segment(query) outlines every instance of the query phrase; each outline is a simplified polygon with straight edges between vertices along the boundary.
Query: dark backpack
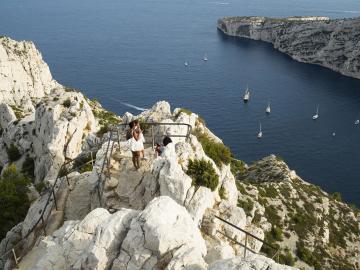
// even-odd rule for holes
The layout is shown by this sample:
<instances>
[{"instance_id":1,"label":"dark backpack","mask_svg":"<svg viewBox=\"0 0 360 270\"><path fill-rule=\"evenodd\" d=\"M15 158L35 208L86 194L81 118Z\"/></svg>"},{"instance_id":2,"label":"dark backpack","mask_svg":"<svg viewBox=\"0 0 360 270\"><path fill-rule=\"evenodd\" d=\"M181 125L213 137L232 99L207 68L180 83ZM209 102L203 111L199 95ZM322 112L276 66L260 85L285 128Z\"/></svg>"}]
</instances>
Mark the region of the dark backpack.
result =
<instances>
[{"instance_id":1,"label":"dark backpack","mask_svg":"<svg viewBox=\"0 0 360 270\"><path fill-rule=\"evenodd\" d=\"M132 131L133 130L129 129L126 134L126 140L128 140L132 138L133 137L132 132Z\"/></svg>"}]
</instances>

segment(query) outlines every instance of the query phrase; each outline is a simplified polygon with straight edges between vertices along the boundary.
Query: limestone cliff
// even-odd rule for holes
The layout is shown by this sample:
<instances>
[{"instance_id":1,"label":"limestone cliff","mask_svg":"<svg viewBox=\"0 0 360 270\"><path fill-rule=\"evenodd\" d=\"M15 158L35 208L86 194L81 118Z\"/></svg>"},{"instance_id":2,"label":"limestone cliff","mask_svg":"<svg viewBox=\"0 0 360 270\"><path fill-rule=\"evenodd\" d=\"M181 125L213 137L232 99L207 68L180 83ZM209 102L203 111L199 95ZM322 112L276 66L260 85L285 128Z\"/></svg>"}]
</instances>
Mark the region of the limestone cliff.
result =
<instances>
[{"instance_id":1,"label":"limestone cliff","mask_svg":"<svg viewBox=\"0 0 360 270\"><path fill-rule=\"evenodd\" d=\"M217 28L227 35L248 38L272 43L276 49L287 54L297 61L320 65L331 69L344 75L360 79L360 18L342 19L331 20L325 17L294 17L281 19L277 19L262 17L226 17L218 20Z\"/></svg>"},{"instance_id":2,"label":"limestone cliff","mask_svg":"<svg viewBox=\"0 0 360 270\"><path fill-rule=\"evenodd\" d=\"M95 101L90 101L77 91L62 86L56 83L49 91L32 103L35 109L24 112L7 101L0 104L0 122L2 129L0 156L0 164L6 167L11 161L20 165L26 156L34 158L37 181L59 181L50 189L45 189L35 197L24 220L12 228L0 244L0 269L12 269L15 265L12 249L20 256L19 269L110 269L114 270L151 269L186 269L191 270L244 269L293 270L292 266L321 269L359 269L359 227L360 215L358 210L338 201L319 189L303 181L278 158L271 156L249 166L238 160L233 159L230 150L222 144L221 139L211 132L199 116L187 110L178 108L172 111L168 102L161 101L137 116L127 113L119 117L105 110ZM126 123L133 119L140 119L143 123L144 135L147 142L145 152L147 159L141 161L141 169L134 170L131 159L132 155L126 137ZM182 135L189 137L173 137L173 142L166 146L161 156L157 156L152 147L152 140L158 142L166 135ZM19 149L19 160L10 160L8 148L14 145ZM217 216L252 234L255 238L221 221ZM108 130L109 124L118 124L121 118L125 125L117 125L116 132ZM59 172L60 166L73 157L75 162ZM95 157L86 167L78 167L86 164L87 160L82 158L90 153ZM263 239L271 243L275 250L263 245ZM272 258L277 248L279 257ZM162 125L148 126L155 122ZM315 213L303 215L304 211ZM40 217L46 217L43 224ZM247 249L242 248L246 242Z\"/></svg>"}]
</instances>

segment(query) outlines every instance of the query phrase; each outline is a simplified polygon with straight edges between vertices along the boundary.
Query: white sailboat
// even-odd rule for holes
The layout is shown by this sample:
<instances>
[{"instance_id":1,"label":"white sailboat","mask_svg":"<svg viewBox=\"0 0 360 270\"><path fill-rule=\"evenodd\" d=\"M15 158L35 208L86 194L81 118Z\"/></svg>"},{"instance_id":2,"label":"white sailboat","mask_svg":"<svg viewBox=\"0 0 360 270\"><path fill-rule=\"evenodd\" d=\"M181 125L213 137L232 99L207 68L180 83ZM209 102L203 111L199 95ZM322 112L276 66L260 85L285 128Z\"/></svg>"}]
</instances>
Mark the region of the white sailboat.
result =
<instances>
[{"instance_id":1,"label":"white sailboat","mask_svg":"<svg viewBox=\"0 0 360 270\"><path fill-rule=\"evenodd\" d=\"M206 52L203 58L203 62L204 60L205 62L209 60L208 59Z\"/></svg>"},{"instance_id":2,"label":"white sailboat","mask_svg":"<svg viewBox=\"0 0 360 270\"><path fill-rule=\"evenodd\" d=\"M244 102L248 102L250 98L250 89L248 87L248 85L245 91L244 97L243 98Z\"/></svg>"},{"instance_id":3,"label":"white sailboat","mask_svg":"<svg viewBox=\"0 0 360 270\"><path fill-rule=\"evenodd\" d=\"M184 65L187 66L189 65L188 62L185 62Z\"/></svg>"},{"instance_id":4,"label":"white sailboat","mask_svg":"<svg viewBox=\"0 0 360 270\"><path fill-rule=\"evenodd\" d=\"M360 122L360 120L358 118L355 122L355 125L358 125Z\"/></svg>"},{"instance_id":5,"label":"white sailboat","mask_svg":"<svg viewBox=\"0 0 360 270\"><path fill-rule=\"evenodd\" d=\"M319 104L317 107L316 113L317 114L313 115L312 119L315 120L319 118Z\"/></svg>"},{"instance_id":6,"label":"white sailboat","mask_svg":"<svg viewBox=\"0 0 360 270\"><path fill-rule=\"evenodd\" d=\"M257 138L260 138L258 139L262 138L263 133L262 132L261 124L260 122L259 134L258 132Z\"/></svg>"},{"instance_id":7,"label":"white sailboat","mask_svg":"<svg viewBox=\"0 0 360 270\"><path fill-rule=\"evenodd\" d=\"M269 103L268 101L268 105L266 109L266 113L269 114L271 113L270 101Z\"/></svg>"}]
</instances>

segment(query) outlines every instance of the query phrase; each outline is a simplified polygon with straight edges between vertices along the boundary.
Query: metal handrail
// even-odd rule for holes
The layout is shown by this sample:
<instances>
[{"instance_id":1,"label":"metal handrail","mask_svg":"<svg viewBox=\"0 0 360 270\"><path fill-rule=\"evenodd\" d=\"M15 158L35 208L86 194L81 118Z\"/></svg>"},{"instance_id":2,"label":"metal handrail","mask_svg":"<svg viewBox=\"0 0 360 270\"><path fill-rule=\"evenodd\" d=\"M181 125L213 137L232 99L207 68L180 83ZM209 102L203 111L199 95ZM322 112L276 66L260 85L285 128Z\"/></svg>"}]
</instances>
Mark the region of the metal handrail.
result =
<instances>
[{"instance_id":1,"label":"metal handrail","mask_svg":"<svg viewBox=\"0 0 360 270\"><path fill-rule=\"evenodd\" d=\"M12 252L16 265L17 265L21 258L22 257L17 257L16 249L20 247L30 235L32 233L33 233L38 226L41 221L42 228L45 236L46 234L46 222L50 216L54 206L57 211L56 190L61 185L64 177L69 185L68 176L69 174L84 167L89 164L93 164L93 153L99 149L94 150L94 148L89 151L80 155L74 159L71 159L62 164L60 168L57 176L50 190L48 198L43 208L39 213L42 213L38 219L32 227L21 239L1 256L0 255L0 259L5 259ZM84 163L79 166L75 167L70 170L67 170L66 167L67 166L72 163L82 159L83 157L88 155L90 153L91 155L91 160ZM54 202L48 212L48 216L44 218L47 209L49 205L54 199ZM65 167L66 170L66 174L62 175ZM60 183L57 182L60 181Z\"/></svg>"},{"instance_id":2,"label":"metal handrail","mask_svg":"<svg viewBox=\"0 0 360 270\"><path fill-rule=\"evenodd\" d=\"M91 156L91 160L81 165L70 170L67 169L68 165L79 160L88 154L88 152L82 154L74 159L71 159L63 163L59 170L58 174L53 185L52 186L47 200L45 205L41 211L40 210L41 215L32 227L32 228L28 230L27 234L23 237L14 245L1 256L0 255L0 260L6 258L12 252L16 265L17 265L22 257L17 257L16 249L20 247L25 241L35 230L41 222L42 228L45 236L46 234L46 224L50 216L54 206L57 210L56 189L63 183L64 177L67 181L68 186L69 184L68 175L73 172L91 163L93 164L93 156ZM119 124L114 127L110 127L108 144L104 159L98 179L98 182L96 186L98 190L99 202L101 207L101 199L104 185L105 181L101 181L102 176L104 173L105 165L107 165L107 169L109 170L110 161L113 150L115 144L113 143L110 149L110 145L112 140L113 133L116 133L120 148L120 143L119 126L127 126L127 124ZM192 126L188 124L182 123L165 123L147 122L142 124L145 124L150 126L173 125L180 125L187 126L187 135L172 135L170 134L166 136L173 137L184 137L188 139L191 132ZM49 205L53 200L54 202L49 209L48 214L44 219L44 217L47 209ZM95 152L100 149L101 145L97 145ZM94 148L89 151L91 154L94 152ZM154 138L153 129L152 130L152 137ZM65 170L66 174L64 176L63 174ZM152 140L154 145L154 139L153 140ZM110 150L110 156L109 153L109 148Z\"/></svg>"},{"instance_id":3,"label":"metal handrail","mask_svg":"<svg viewBox=\"0 0 360 270\"><path fill-rule=\"evenodd\" d=\"M98 178L98 181L95 187L97 190L99 205L102 206L102 197L106 180L109 174L104 174L105 166L107 166L107 170L109 173L112 153L115 144L113 142L110 148L111 141L113 140L113 132L117 136L118 146L120 149L120 136L119 131L120 127L126 127L129 125L126 123L121 123L115 126L110 127L109 134L109 138L107 142L107 148L104 155L104 159L101 168ZM166 134L166 136L171 137L182 137L188 139L191 133L192 127L190 124L182 123L168 123L148 122L139 123L151 126L152 147L154 147L154 139L155 139L153 127L156 126L165 126L170 125L183 126L187 126L187 131L185 135L171 134ZM105 175L104 181L102 181L102 176ZM110 150L110 155L108 154Z\"/></svg>"},{"instance_id":4,"label":"metal handrail","mask_svg":"<svg viewBox=\"0 0 360 270\"><path fill-rule=\"evenodd\" d=\"M275 251L274 255L270 258L274 259L276 255L278 260L279 250L279 249L268 243L262 239L241 228L216 215L214 215L214 217L225 223L230 226L244 233L245 233L245 244L243 244L228 236L219 231L216 232L218 232L226 237L230 239L234 242L240 245L245 248L244 255L245 258L247 250L251 251L252 253L257 254L257 253L248 247L247 244L248 236L249 236L261 242Z\"/></svg>"}]
</instances>

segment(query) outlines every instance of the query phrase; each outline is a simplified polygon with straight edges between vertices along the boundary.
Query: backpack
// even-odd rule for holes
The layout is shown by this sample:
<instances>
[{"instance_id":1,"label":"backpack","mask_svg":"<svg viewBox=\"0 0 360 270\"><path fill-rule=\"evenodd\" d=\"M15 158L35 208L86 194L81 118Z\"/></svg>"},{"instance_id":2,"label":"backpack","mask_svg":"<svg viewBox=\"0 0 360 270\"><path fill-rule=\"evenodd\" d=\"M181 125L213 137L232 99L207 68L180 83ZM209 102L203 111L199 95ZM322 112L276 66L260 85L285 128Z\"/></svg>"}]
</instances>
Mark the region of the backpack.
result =
<instances>
[{"instance_id":1,"label":"backpack","mask_svg":"<svg viewBox=\"0 0 360 270\"><path fill-rule=\"evenodd\" d=\"M128 140L132 138L133 136L132 131L130 128L126 133L126 140Z\"/></svg>"}]
</instances>

